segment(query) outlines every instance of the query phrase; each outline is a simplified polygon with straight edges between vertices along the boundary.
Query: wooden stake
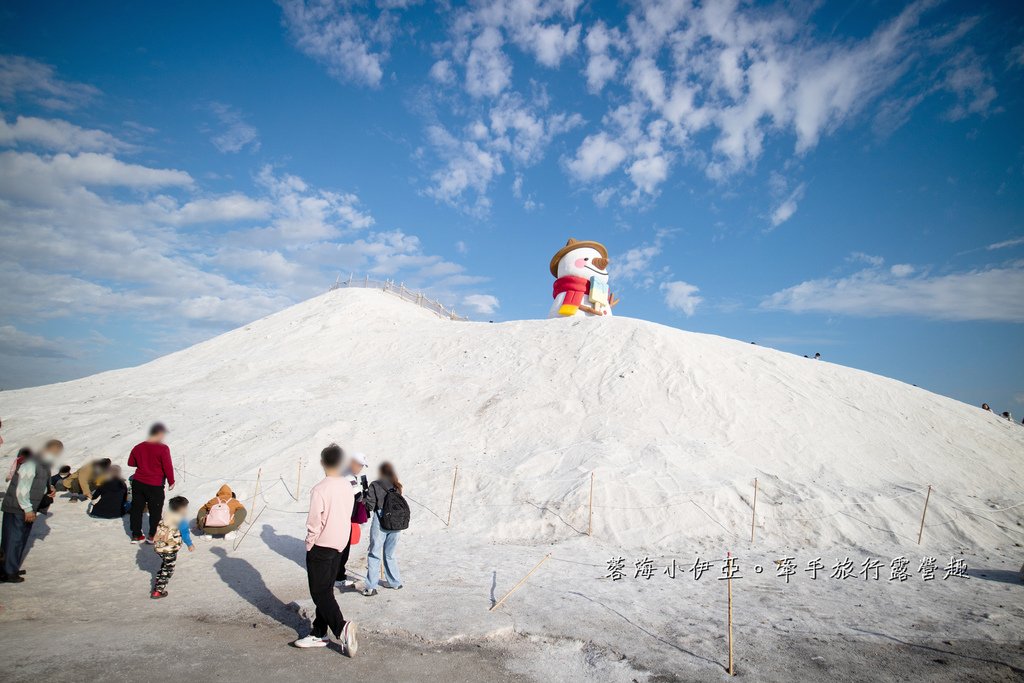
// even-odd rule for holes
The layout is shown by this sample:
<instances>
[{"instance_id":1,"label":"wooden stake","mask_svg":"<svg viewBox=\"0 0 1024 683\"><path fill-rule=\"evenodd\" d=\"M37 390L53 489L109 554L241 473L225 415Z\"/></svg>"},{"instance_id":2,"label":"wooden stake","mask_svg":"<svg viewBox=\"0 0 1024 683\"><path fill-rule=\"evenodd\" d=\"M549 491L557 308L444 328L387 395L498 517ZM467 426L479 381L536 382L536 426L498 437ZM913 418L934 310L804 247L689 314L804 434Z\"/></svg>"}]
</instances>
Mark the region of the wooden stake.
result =
<instances>
[{"instance_id":1,"label":"wooden stake","mask_svg":"<svg viewBox=\"0 0 1024 683\"><path fill-rule=\"evenodd\" d=\"M259 512L252 520L241 536L233 546L233 550L237 550L237 549L248 533L253 527L255 522L262 513L266 508L266 506L259 511Z\"/></svg>"},{"instance_id":2,"label":"wooden stake","mask_svg":"<svg viewBox=\"0 0 1024 683\"><path fill-rule=\"evenodd\" d=\"M918 543L920 545L922 539L923 531L928 504L930 497L930 493L932 488L929 484L926 499L922 515L919 532Z\"/></svg>"},{"instance_id":3,"label":"wooden stake","mask_svg":"<svg viewBox=\"0 0 1024 683\"><path fill-rule=\"evenodd\" d=\"M494 611L510 596L521 586L522 586L531 575L547 560L551 557L551 553L549 553L536 565L507 593L488 610L490 611Z\"/></svg>"},{"instance_id":4,"label":"wooden stake","mask_svg":"<svg viewBox=\"0 0 1024 683\"><path fill-rule=\"evenodd\" d=\"M297 481L295 493L295 498L298 502L301 486L301 481L302 461L300 456L298 459L298 468Z\"/></svg>"},{"instance_id":5,"label":"wooden stake","mask_svg":"<svg viewBox=\"0 0 1024 683\"><path fill-rule=\"evenodd\" d=\"M732 609L732 592L731 588L732 574L732 567L730 564L729 569L729 576L727 577L728 613L728 672L730 676L734 676L733 649ZM727 553L727 561L731 557L731 553Z\"/></svg>"},{"instance_id":6,"label":"wooden stake","mask_svg":"<svg viewBox=\"0 0 1024 683\"><path fill-rule=\"evenodd\" d=\"M257 498L259 491L259 485L261 476L262 468L258 469L258 474L255 486L253 497L253 502L251 508L254 511ZM254 519L248 523L251 525L255 520Z\"/></svg>"},{"instance_id":7,"label":"wooden stake","mask_svg":"<svg viewBox=\"0 0 1024 683\"><path fill-rule=\"evenodd\" d=\"M593 471L591 475L589 499L588 508L589 508L588 515L588 536L592 536L592 525L593 495L595 474Z\"/></svg>"},{"instance_id":8,"label":"wooden stake","mask_svg":"<svg viewBox=\"0 0 1024 683\"><path fill-rule=\"evenodd\" d=\"M458 472L458 466L456 466L453 478L453 482L447 519L446 526L450 526L451 516L455 490Z\"/></svg>"},{"instance_id":9,"label":"wooden stake","mask_svg":"<svg viewBox=\"0 0 1024 683\"><path fill-rule=\"evenodd\" d=\"M758 490L758 480L759 479L755 478L754 485L754 492L752 508L751 538L751 543L755 542L754 541L755 528L756 518L756 506Z\"/></svg>"}]
</instances>

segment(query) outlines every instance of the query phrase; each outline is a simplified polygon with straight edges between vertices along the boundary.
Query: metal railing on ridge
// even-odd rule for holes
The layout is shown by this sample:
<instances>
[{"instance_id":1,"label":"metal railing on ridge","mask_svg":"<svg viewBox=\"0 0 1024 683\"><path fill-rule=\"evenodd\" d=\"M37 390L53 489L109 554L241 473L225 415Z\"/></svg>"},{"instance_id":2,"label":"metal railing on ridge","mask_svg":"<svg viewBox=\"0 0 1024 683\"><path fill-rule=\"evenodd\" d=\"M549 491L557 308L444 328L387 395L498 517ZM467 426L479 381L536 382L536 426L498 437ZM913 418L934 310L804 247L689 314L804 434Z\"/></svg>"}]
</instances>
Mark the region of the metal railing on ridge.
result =
<instances>
[{"instance_id":1,"label":"metal railing on ridge","mask_svg":"<svg viewBox=\"0 0 1024 683\"><path fill-rule=\"evenodd\" d=\"M349 278L343 281L339 278L331 285L330 290L353 287L379 289L397 296L407 301L431 311L440 317L458 321L469 321L468 317L458 315L453 308L446 307L439 301L431 299L422 293L405 288L404 283L396 283L392 280L374 280L365 275L363 279L355 278L350 274Z\"/></svg>"}]
</instances>

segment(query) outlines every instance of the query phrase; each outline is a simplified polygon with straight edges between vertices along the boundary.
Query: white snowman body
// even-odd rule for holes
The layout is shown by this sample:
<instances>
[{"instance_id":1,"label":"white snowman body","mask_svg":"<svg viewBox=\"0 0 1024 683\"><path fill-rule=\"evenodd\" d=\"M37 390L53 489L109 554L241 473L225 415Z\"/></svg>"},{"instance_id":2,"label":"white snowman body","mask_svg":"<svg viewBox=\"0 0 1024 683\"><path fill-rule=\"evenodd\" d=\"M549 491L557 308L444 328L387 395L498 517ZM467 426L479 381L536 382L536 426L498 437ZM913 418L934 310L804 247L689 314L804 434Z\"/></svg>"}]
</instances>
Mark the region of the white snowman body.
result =
<instances>
[{"instance_id":1,"label":"white snowman body","mask_svg":"<svg viewBox=\"0 0 1024 683\"><path fill-rule=\"evenodd\" d=\"M600 299L596 292L597 288L603 290L606 294L603 301L592 299L589 291L583 294L581 305L569 314L561 311L567 295L565 292L557 294L549 311L549 318L580 316L594 316L595 314L585 309L598 310L602 312L598 315L612 315L612 310L608 302L608 274L607 267L603 269L597 267L594 261L603 257L598 250L591 247L582 247L568 251L562 256L557 265L557 277L574 276L590 282L590 288L595 288L595 298Z\"/></svg>"}]
</instances>

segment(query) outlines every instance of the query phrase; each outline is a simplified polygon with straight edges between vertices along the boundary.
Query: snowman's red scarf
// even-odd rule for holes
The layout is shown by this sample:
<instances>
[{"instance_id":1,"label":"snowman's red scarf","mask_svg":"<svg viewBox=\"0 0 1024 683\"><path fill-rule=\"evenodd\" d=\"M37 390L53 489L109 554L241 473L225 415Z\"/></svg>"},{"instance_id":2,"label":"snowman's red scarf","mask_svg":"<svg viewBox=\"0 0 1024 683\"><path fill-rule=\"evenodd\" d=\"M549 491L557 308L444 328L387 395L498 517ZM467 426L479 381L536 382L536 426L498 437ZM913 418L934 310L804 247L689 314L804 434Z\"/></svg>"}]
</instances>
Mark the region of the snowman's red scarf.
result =
<instances>
[{"instance_id":1,"label":"snowman's red scarf","mask_svg":"<svg viewBox=\"0 0 1024 683\"><path fill-rule=\"evenodd\" d=\"M584 294L589 294L590 288L590 281L582 277L569 275L558 278L554 281L553 298L557 298L559 294L565 293L565 298L561 304L564 305L581 306Z\"/></svg>"}]
</instances>

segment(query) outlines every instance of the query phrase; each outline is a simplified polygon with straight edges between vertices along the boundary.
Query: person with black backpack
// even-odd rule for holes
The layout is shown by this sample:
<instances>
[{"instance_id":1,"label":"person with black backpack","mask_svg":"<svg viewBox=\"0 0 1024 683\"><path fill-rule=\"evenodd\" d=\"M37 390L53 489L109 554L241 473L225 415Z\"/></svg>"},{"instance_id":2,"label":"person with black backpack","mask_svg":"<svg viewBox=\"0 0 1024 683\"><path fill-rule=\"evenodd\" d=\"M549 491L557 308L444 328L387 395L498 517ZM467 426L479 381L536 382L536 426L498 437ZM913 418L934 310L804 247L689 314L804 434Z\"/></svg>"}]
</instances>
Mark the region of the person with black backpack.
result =
<instances>
[{"instance_id":1,"label":"person with black backpack","mask_svg":"<svg viewBox=\"0 0 1024 683\"><path fill-rule=\"evenodd\" d=\"M371 518L371 526L367 565L367 577L362 595L369 597L377 595L382 560L388 587L394 589L403 588L395 556L395 550L400 532L408 528L410 520L410 509L407 502L402 495L403 488L391 463L385 462L379 466L379 478L369 486L364 499Z\"/></svg>"}]
</instances>

